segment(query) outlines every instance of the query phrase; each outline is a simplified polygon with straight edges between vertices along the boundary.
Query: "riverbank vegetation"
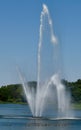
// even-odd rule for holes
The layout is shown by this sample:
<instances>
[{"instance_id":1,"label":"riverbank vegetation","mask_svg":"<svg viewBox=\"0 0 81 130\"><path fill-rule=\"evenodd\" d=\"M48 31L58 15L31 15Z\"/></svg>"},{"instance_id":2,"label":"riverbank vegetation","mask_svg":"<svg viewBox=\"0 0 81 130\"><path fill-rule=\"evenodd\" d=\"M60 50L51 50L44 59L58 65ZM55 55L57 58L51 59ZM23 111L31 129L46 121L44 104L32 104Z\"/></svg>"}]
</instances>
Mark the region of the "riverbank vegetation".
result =
<instances>
[{"instance_id":1,"label":"riverbank vegetation","mask_svg":"<svg viewBox=\"0 0 81 130\"><path fill-rule=\"evenodd\" d=\"M10 84L12 85L2 86L0 88L0 103L25 103L27 102L24 94L23 89L21 84ZM65 80L62 80L62 82L66 87L66 91L67 91L69 90L71 94L71 101L74 107L79 108L81 108L81 79L79 79L75 82L69 82ZM34 86L36 89L37 84L34 80L33 82L28 82L29 87L32 88Z\"/></svg>"},{"instance_id":2,"label":"riverbank vegetation","mask_svg":"<svg viewBox=\"0 0 81 130\"><path fill-rule=\"evenodd\" d=\"M75 82L69 82L65 80L62 81L63 83L66 87L67 90L68 88L71 94L71 102L74 103L81 103L81 79L79 79Z\"/></svg>"}]
</instances>

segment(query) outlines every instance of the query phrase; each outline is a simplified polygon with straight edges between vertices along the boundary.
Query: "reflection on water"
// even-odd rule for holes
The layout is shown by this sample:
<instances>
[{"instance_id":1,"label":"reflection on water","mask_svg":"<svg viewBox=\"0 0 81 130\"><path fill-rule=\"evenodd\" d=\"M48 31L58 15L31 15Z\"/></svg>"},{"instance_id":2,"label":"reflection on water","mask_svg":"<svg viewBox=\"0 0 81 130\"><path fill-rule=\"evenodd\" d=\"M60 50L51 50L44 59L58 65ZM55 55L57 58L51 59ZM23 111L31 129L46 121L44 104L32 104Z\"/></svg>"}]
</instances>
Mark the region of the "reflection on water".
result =
<instances>
[{"instance_id":1,"label":"reflection on water","mask_svg":"<svg viewBox=\"0 0 81 130\"><path fill-rule=\"evenodd\" d=\"M68 120L49 120L45 119L47 120L43 119L34 119L30 117L29 116L29 120L27 117L28 114L30 116L31 114L31 113L28 108L27 105L23 105L7 104L3 105L3 104L1 105L0 103L0 130L78 130L76 129L80 130L81 128L81 120L78 119L77 121L77 119L73 120L74 119ZM81 117L81 111L75 111L75 114L80 117ZM9 119L8 117L9 115ZM15 115L17 116L14 116ZM3 117L5 118L2 118Z\"/></svg>"},{"instance_id":2,"label":"reflection on water","mask_svg":"<svg viewBox=\"0 0 81 130\"><path fill-rule=\"evenodd\" d=\"M56 130L66 130L68 127L68 122L58 121L60 122L56 121L42 121L44 120L39 121L35 120L37 121L30 123L29 127L30 125L30 127L33 126L31 127L35 129L33 130L39 130L37 129L42 130L51 130L49 129L53 130L55 129ZM28 125L28 124L27 123L27 125Z\"/></svg>"},{"instance_id":3,"label":"reflection on water","mask_svg":"<svg viewBox=\"0 0 81 130\"><path fill-rule=\"evenodd\" d=\"M77 130L78 127L78 130L80 130L81 128L81 120L69 120L63 121L65 120L58 121L54 121L40 120L33 120L19 119L0 119L0 129L3 130L55 130L53 129L58 130Z\"/></svg>"}]
</instances>

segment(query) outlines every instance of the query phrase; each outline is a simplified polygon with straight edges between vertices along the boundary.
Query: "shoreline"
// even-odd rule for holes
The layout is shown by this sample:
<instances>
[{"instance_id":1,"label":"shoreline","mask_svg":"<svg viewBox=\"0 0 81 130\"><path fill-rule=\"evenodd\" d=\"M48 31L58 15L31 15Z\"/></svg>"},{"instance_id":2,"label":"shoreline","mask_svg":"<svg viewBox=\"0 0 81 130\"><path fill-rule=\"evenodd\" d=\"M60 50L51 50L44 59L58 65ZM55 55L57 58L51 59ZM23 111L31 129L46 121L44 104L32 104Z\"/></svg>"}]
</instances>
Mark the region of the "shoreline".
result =
<instances>
[{"instance_id":1,"label":"shoreline","mask_svg":"<svg viewBox=\"0 0 81 130\"><path fill-rule=\"evenodd\" d=\"M0 102L0 104L15 104L24 105L28 105L28 103L24 102ZM81 110L81 103L72 103L71 106L72 109Z\"/></svg>"},{"instance_id":2,"label":"shoreline","mask_svg":"<svg viewBox=\"0 0 81 130\"><path fill-rule=\"evenodd\" d=\"M81 110L81 103L72 103L72 109Z\"/></svg>"},{"instance_id":3,"label":"shoreline","mask_svg":"<svg viewBox=\"0 0 81 130\"><path fill-rule=\"evenodd\" d=\"M0 104L19 104L24 105L28 105L28 103L20 102L0 102Z\"/></svg>"}]
</instances>

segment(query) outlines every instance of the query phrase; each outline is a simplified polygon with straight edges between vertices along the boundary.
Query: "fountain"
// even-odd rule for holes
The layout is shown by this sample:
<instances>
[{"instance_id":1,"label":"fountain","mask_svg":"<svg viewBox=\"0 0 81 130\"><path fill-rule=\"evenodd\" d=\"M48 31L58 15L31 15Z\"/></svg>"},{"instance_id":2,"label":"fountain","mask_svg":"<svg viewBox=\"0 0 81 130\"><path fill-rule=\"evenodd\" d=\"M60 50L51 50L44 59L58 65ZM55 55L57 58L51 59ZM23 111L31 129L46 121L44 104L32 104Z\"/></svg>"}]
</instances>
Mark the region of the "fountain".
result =
<instances>
[{"instance_id":1,"label":"fountain","mask_svg":"<svg viewBox=\"0 0 81 130\"><path fill-rule=\"evenodd\" d=\"M50 72L46 73L49 69L50 71L50 65L48 66L44 66L44 68L43 69L42 59L45 56L42 56L42 52L43 48L42 49L43 43L44 34L45 28L45 23L48 27L48 32L47 32L49 35L51 40L49 46L53 46L52 47L51 50L49 53L53 51L52 48L54 48L58 45L58 41L54 33L53 29L53 25L48 8L44 3L43 5L43 9L41 13L40 20L39 40L38 49L38 66L37 83L37 88L31 87L30 88L25 79L22 75L20 71L19 70L19 75L22 82L23 87L28 103L32 113L33 117L42 117L43 115L43 113L46 107L46 104L49 100L51 96L52 102L54 102L55 105L57 110L57 117L66 117L64 118L70 117L70 97L67 91L66 90L65 86L62 84L61 79L59 75L58 70L54 70L55 60L54 61L54 56L50 55L48 56L47 61L47 65L49 64L48 61L49 63L51 58L52 60L51 65L53 69ZM44 40L44 47L47 44ZM48 52L49 50L50 47L48 48ZM44 72L45 70L45 74ZM43 60L44 62L44 59Z\"/></svg>"}]
</instances>

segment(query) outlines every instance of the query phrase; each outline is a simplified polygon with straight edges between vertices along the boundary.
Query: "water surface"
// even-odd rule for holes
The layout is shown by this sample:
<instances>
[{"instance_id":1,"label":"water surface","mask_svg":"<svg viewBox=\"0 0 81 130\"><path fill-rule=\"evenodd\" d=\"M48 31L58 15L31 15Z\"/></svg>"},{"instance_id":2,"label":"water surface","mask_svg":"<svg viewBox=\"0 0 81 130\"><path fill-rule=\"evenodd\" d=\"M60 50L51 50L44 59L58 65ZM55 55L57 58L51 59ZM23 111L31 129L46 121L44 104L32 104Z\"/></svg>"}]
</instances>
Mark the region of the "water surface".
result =
<instances>
[{"instance_id":1,"label":"water surface","mask_svg":"<svg viewBox=\"0 0 81 130\"><path fill-rule=\"evenodd\" d=\"M0 104L0 130L39 130L37 129L42 130L78 130L76 129L80 130L81 128L81 110L75 110L75 117L78 117L75 119L61 119L61 120L53 118L54 117L50 118L52 119L44 118L39 119L41 118L35 119L37 118L32 118L32 116L28 106L26 105L10 104ZM51 114L52 116L52 113Z\"/></svg>"}]
</instances>

